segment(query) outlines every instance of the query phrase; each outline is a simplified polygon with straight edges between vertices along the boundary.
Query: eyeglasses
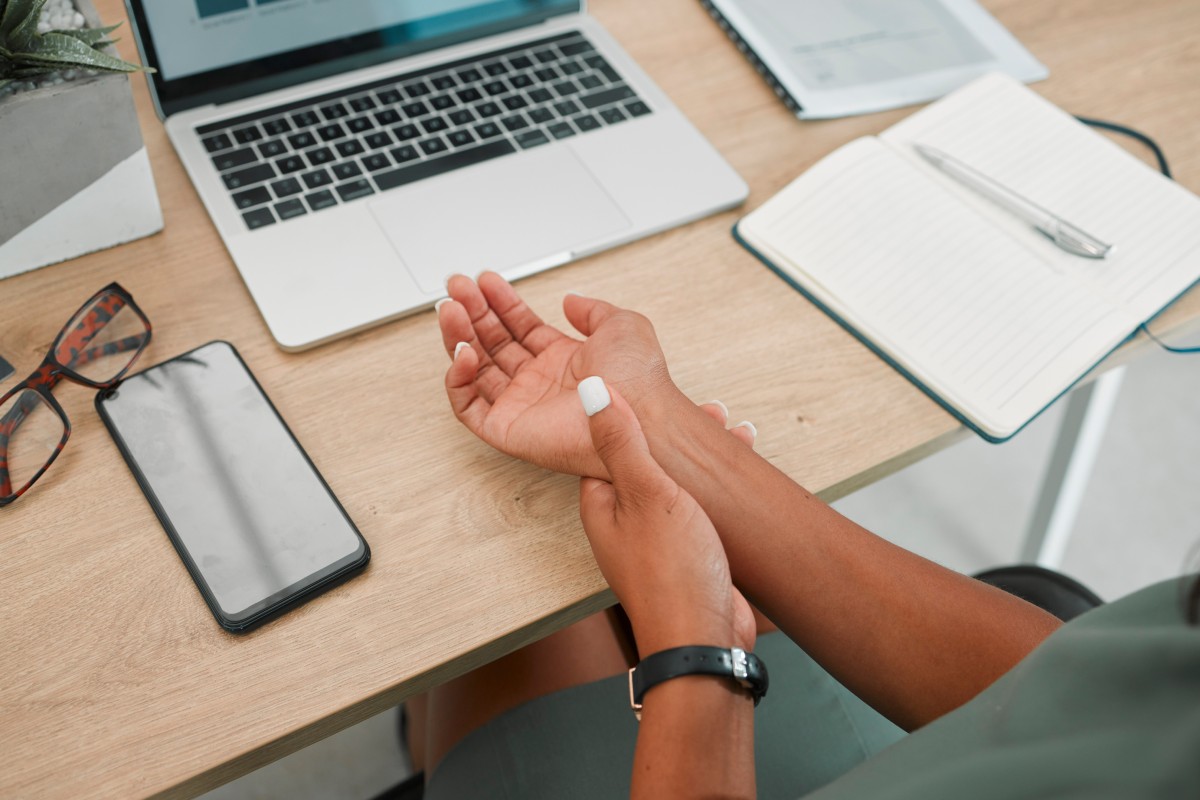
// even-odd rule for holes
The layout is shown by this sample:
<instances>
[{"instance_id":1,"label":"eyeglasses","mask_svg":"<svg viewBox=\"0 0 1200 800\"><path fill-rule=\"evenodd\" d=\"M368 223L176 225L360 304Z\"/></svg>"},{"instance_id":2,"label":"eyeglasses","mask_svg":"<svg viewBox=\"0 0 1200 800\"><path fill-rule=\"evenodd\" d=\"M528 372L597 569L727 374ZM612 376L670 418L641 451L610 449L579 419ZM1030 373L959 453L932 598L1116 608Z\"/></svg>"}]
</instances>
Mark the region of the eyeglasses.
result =
<instances>
[{"instance_id":1,"label":"eyeglasses","mask_svg":"<svg viewBox=\"0 0 1200 800\"><path fill-rule=\"evenodd\" d=\"M63 379L98 389L109 389L118 383L150 341L151 325L130 294L116 283L112 283L90 298L60 331L48 353L36 371L0 398L0 507L11 503L24 493L43 475L65 446L72 430L65 412L52 394L53 388Z\"/></svg>"}]
</instances>

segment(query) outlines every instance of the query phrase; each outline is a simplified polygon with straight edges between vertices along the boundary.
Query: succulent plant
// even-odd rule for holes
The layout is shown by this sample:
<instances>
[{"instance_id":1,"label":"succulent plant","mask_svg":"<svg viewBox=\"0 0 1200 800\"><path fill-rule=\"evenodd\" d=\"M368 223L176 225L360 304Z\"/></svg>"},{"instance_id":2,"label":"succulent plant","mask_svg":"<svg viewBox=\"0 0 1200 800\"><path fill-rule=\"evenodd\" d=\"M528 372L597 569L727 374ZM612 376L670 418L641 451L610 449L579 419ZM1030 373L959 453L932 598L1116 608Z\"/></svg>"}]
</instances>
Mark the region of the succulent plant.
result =
<instances>
[{"instance_id":1,"label":"succulent plant","mask_svg":"<svg viewBox=\"0 0 1200 800\"><path fill-rule=\"evenodd\" d=\"M114 42L108 38L117 25L93 29L38 31L39 15L47 0L0 0L0 88L14 80L26 80L61 69L78 68L109 72L127 72L146 71L142 67L126 62L102 50Z\"/></svg>"}]
</instances>

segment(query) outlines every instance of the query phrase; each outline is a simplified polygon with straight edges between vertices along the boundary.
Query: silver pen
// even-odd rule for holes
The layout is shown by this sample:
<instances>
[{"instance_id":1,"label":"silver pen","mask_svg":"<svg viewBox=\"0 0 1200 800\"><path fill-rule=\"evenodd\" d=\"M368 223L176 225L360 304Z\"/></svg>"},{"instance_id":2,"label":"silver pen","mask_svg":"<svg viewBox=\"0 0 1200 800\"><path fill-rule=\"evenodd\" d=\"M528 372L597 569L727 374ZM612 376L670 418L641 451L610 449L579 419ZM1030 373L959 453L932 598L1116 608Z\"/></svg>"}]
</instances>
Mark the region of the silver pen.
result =
<instances>
[{"instance_id":1,"label":"silver pen","mask_svg":"<svg viewBox=\"0 0 1200 800\"><path fill-rule=\"evenodd\" d=\"M970 166L935 148L913 142L913 147L921 156L950 177L1008 211L1046 236L1064 251L1087 258L1104 259L1113 249L1113 245L1104 242L1002 185Z\"/></svg>"}]
</instances>

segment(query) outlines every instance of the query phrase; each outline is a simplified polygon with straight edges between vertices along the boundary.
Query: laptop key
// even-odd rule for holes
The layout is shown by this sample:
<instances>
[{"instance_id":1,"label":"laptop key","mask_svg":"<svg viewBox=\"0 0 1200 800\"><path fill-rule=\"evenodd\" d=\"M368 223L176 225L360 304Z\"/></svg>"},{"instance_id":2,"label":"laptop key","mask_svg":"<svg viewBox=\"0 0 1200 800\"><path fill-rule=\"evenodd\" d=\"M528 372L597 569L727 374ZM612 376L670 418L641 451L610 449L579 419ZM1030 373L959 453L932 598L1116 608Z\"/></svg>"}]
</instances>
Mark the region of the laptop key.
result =
<instances>
[{"instance_id":1,"label":"laptop key","mask_svg":"<svg viewBox=\"0 0 1200 800\"><path fill-rule=\"evenodd\" d=\"M306 214L307 210L300 199L296 198L278 203L274 205L274 209L280 220L285 220Z\"/></svg>"},{"instance_id":2,"label":"laptop key","mask_svg":"<svg viewBox=\"0 0 1200 800\"><path fill-rule=\"evenodd\" d=\"M572 120L578 129L582 132L587 132L601 127L601 123L593 116L585 114L574 118Z\"/></svg>"},{"instance_id":3,"label":"laptop key","mask_svg":"<svg viewBox=\"0 0 1200 800\"><path fill-rule=\"evenodd\" d=\"M504 119L501 122L506 129L510 131L516 131L528 127L529 125L528 121L522 116L518 114Z\"/></svg>"},{"instance_id":4,"label":"laptop key","mask_svg":"<svg viewBox=\"0 0 1200 800\"><path fill-rule=\"evenodd\" d=\"M331 162L336 158L331 150L327 147L322 147L308 151L305 154L308 160L313 166L317 166Z\"/></svg>"},{"instance_id":5,"label":"laptop key","mask_svg":"<svg viewBox=\"0 0 1200 800\"><path fill-rule=\"evenodd\" d=\"M221 172L241 166L257 162L259 158L253 147L247 147L242 149L223 152L212 157L212 161L216 169Z\"/></svg>"},{"instance_id":6,"label":"laptop key","mask_svg":"<svg viewBox=\"0 0 1200 800\"><path fill-rule=\"evenodd\" d=\"M528 93L530 101L536 103L542 103L547 102L553 99L553 94L547 89L539 87L532 90Z\"/></svg>"},{"instance_id":7,"label":"laptop key","mask_svg":"<svg viewBox=\"0 0 1200 800\"><path fill-rule=\"evenodd\" d=\"M473 68L468 68L457 73L457 76L460 82L467 84L473 83L481 80L483 76L479 71Z\"/></svg>"},{"instance_id":8,"label":"laptop key","mask_svg":"<svg viewBox=\"0 0 1200 800\"><path fill-rule=\"evenodd\" d=\"M438 117L433 117L421 122L422 126L427 133L436 133L445 130L449 127L445 119Z\"/></svg>"},{"instance_id":9,"label":"laptop key","mask_svg":"<svg viewBox=\"0 0 1200 800\"><path fill-rule=\"evenodd\" d=\"M418 101L401 106L404 113L408 118L416 118L430 113L430 110L424 102Z\"/></svg>"},{"instance_id":10,"label":"laptop key","mask_svg":"<svg viewBox=\"0 0 1200 800\"><path fill-rule=\"evenodd\" d=\"M418 159L420 156L416 148L411 145L404 145L390 151L392 158L398 163L402 163Z\"/></svg>"},{"instance_id":11,"label":"laptop key","mask_svg":"<svg viewBox=\"0 0 1200 800\"><path fill-rule=\"evenodd\" d=\"M482 95L479 90L473 87L465 89L457 93L458 98L461 103L469 103L474 102L482 98Z\"/></svg>"},{"instance_id":12,"label":"laptop key","mask_svg":"<svg viewBox=\"0 0 1200 800\"><path fill-rule=\"evenodd\" d=\"M365 144L372 149L377 149L389 146L394 143L390 135L385 131L377 131L364 137Z\"/></svg>"},{"instance_id":13,"label":"laptop key","mask_svg":"<svg viewBox=\"0 0 1200 800\"><path fill-rule=\"evenodd\" d=\"M500 61L496 61L484 65L484 71L490 76L494 77L502 75L509 71L509 68Z\"/></svg>"},{"instance_id":14,"label":"laptop key","mask_svg":"<svg viewBox=\"0 0 1200 800\"><path fill-rule=\"evenodd\" d=\"M233 131L233 136L236 141L241 144L248 144L263 138L262 132L254 125L243 128Z\"/></svg>"},{"instance_id":15,"label":"laptop key","mask_svg":"<svg viewBox=\"0 0 1200 800\"><path fill-rule=\"evenodd\" d=\"M313 126L319 123L320 119L314 111L309 110L305 110L292 115L291 119L293 124L298 128L305 128Z\"/></svg>"},{"instance_id":16,"label":"laptop key","mask_svg":"<svg viewBox=\"0 0 1200 800\"><path fill-rule=\"evenodd\" d=\"M373 172L392 166L391 162L386 153L380 152L365 156L362 160L364 166L369 170Z\"/></svg>"},{"instance_id":17,"label":"laptop key","mask_svg":"<svg viewBox=\"0 0 1200 800\"><path fill-rule=\"evenodd\" d=\"M457 130L448 134L447 138L452 146L459 147L463 147L476 142L475 138L468 130Z\"/></svg>"},{"instance_id":18,"label":"laptop key","mask_svg":"<svg viewBox=\"0 0 1200 800\"><path fill-rule=\"evenodd\" d=\"M374 121L368 116L352 118L346 122L347 128L353 133L362 133L374 127Z\"/></svg>"},{"instance_id":19,"label":"laptop key","mask_svg":"<svg viewBox=\"0 0 1200 800\"><path fill-rule=\"evenodd\" d=\"M557 112L562 116L570 116L578 113L582 110L577 103L573 100L568 99L555 104L554 107Z\"/></svg>"},{"instance_id":20,"label":"laptop key","mask_svg":"<svg viewBox=\"0 0 1200 800\"><path fill-rule=\"evenodd\" d=\"M492 122L487 122L475 127L475 132L480 138L485 139L492 138L501 135L502 132L499 126Z\"/></svg>"},{"instance_id":21,"label":"laptop key","mask_svg":"<svg viewBox=\"0 0 1200 800\"><path fill-rule=\"evenodd\" d=\"M337 179L343 181L348 180L362 174L362 170L357 163L350 161L336 164L332 167L332 171Z\"/></svg>"},{"instance_id":22,"label":"laptop key","mask_svg":"<svg viewBox=\"0 0 1200 800\"><path fill-rule=\"evenodd\" d=\"M207 152L212 153L232 147L233 143L228 135L224 133L220 133L201 140Z\"/></svg>"},{"instance_id":23,"label":"laptop key","mask_svg":"<svg viewBox=\"0 0 1200 800\"><path fill-rule=\"evenodd\" d=\"M548 66L535 70L534 74L541 82L548 82L556 80L561 76L552 66Z\"/></svg>"},{"instance_id":24,"label":"laptop key","mask_svg":"<svg viewBox=\"0 0 1200 800\"><path fill-rule=\"evenodd\" d=\"M373 115L380 126L386 126L395 124L401 121L401 117L397 110L388 108Z\"/></svg>"},{"instance_id":25,"label":"laptop key","mask_svg":"<svg viewBox=\"0 0 1200 800\"><path fill-rule=\"evenodd\" d=\"M455 150L443 157L415 163L386 172L377 173L374 177L379 188L384 191L450 171L469 166L497 157L516 152L516 148L505 138L478 146L461 150Z\"/></svg>"},{"instance_id":26,"label":"laptop key","mask_svg":"<svg viewBox=\"0 0 1200 800\"><path fill-rule=\"evenodd\" d=\"M430 87L422 81L418 81L410 84L405 85L404 89L410 98L417 98L431 93Z\"/></svg>"},{"instance_id":27,"label":"laptop key","mask_svg":"<svg viewBox=\"0 0 1200 800\"><path fill-rule=\"evenodd\" d=\"M244 191L233 194L233 199L238 209L243 210L268 202L272 199L270 193L265 186L260 185Z\"/></svg>"},{"instance_id":28,"label":"laptop key","mask_svg":"<svg viewBox=\"0 0 1200 800\"><path fill-rule=\"evenodd\" d=\"M514 111L528 106L528 102L520 95L513 95L503 99L503 103L508 110Z\"/></svg>"},{"instance_id":29,"label":"laptop key","mask_svg":"<svg viewBox=\"0 0 1200 800\"><path fill-rule=\"evenodd\" d=\"M249 186L276 177L275 172L270 164L261 163L256 165L224 174L222 178L227 189L234 190Z\"/></svg>"},{"instance_id":30,"label":"laptop key","mask_svg":"<svg viewBox=\"0 0 1200 800\"><path fill-rule=\"evenodd\" d=\"M363 95L349 100L349 106L356 112L366 112L376 107L375 101L368 95Z\"/></svg>"},{"instance_id":31,"label":"laptop key","mask_svg":"<svg viewBox=\"0 0 1200 800\"><path fill-rule=\"evenodd\" d=\"M336 149L341 157L348 158L366 151L361 142L355 139L350 139L337 144Z\"/></svg>"},{"instance_id":32,"label":"laptop key","mask_svg":"<svg viewBox=\"0 0 1200 800\"><path fill-rule=\"evenodd\" d=\"M430 99L430 104L434 110L443 111L455 105L455 99L449 95L437 95Z\"/></svg>"},{"instance_id":33,"label":"laptop key","mask_svg":"<svg viewBox=\"0 0 1200 800\"><path fill-rule=\"evenodd\" d=\"M517 89L526 88L533 85L533 81L527 74L519 74L511 77L510 82L513 87Z\"/></svg>"},{"instance_id":34,"label":"laptop key","mask_svg":"<svg viewBox=\"0 0 1200 800\"><path fill-rule=\"evenodd\" d=\"M389 89L385 89L377 92L377 97L382 104L387 105L398 103L402 100L402 94L396 89L393 88Z\"/></svg>"},{"instance_id":35,"label":"laptop key","mask_svg":"<svg viewBox=\"0 0 1200 800\"><path fill-rule=\"evenodd\" d=\"M623 121L627 118L619 108L614 107L604 109L599 112L602 119L609 124L616 124Z\"/></svg>"},{"instance_id":36,"label":"laptop key","mask_svg":"<svg viewBox=\"0 0 1200 800\"><path fill-rule=\"evenodd\" d=\"M627 86L621 85L615 87L585 95L580 98L580 102L588 109L595 109L605 105L630 99L636 99L636 94Z\"/></svg>"},{"instance_id":37,"label":"laptop key","mask_svg":"<svg viewBox=\"0 0 1200 800\"><path fill-rule=\"evenodd\" d=\"M515 137L519 145L524 149L528 149L540 145L548 143L550 140L542 131L535 129L520 134Z\"/></svg>"},{"instance_id":38,"label":"laptop key","mask_svg":"<svg viewBox=\"0 0 1200 800\"><path fill-rule=\"evenodd\" d=\"M575 135L574 129L568 123L560 122L546 128L555 139L561 139Z\"/></svg>"},{"instance_id":39,"label":"laptop key","mask_svg":"<svg viewBox=\"0 0 1200 800\"><path fill-rule=\"evenodd\" d=\"M295 172L305 168L306 164L300 156L296 155L292 155L276 160L275 165L281 174L287 174Z\"/></svg>"},{"instance_id":40,"label":"laptop key","mask_svg":"<svg viewBox=\"0 0 1200 800\"><path fill-rule=\"evenodd\" d=\"M444 74L431 79L431 83L434 88L439 91L445 91L454 88L457 84L453 77L447 74Z\"/></svg>"},{"instance_id":41,"label":"laptop key","mask_svg":"<svg viewBox=\"0 0 1200 800\"><path fill-rule=\"evenodd\" d=\"M627 113L633 117L643 116L651 112L650 108L643 102L639 100L634 102L626 104L624 107Z\"/></svg>"},{"instance_id":42,"label":"laptop key","mask_svg":"<svg viewBox=\"0 0 1200 800\"><path fill-rule=\"evenodd\" d=\"M376 193L370 182L365 177L357 180L337 186L336 189L343 202L347 202Z\"/></svg>"},{"instance_id":43,"label":"laptop key","mask_svg":"<svg viewBox=\"0 0 1200 800\"><path fill-rule=\"evenodd\" d=\"M292 127L288 121L284 118L280 117L263 123L263 128L269 136L279 136L291 131Z\"/></svg>"},{"instance_id":44,"label":"laptop key","mask_svg":"<svg viewBox=\"0 0 1200 800\"><path fill-rule=\"evenodd\" d=\"M509 87L501 80L496 80L483 84L482 89L490 96L495 96L509 92Z\"/></svg>"},{"instance_id":45,"label":"laptop key","mask_svg":"<svg viewBox=\"0 0 1200 800\"><path fill-rule=\"evenodd\" d=\"M560 97L564 97L576 94L580 91L578 86L572 80L566 80L553 85L553 89Z\"/></svg>"},{"instance_id":46,"label":"laptop key","mask_svg":"<svg viewBox=\"0 0 1200 800\"><path fill-rule=\"evenodd\" d=\"M273 224L277 221L269 207L262 207L247 212L242 215L247 227L252 230Z\"/></svg>"},{"instance_id":47,"label":"laptop key","mask_svg":"<svg viewBox=\"0 0 1200 800\"><path fill-rule=\"evenodd\" d=\"M309 206L314 211L318 211L338 204L333 194L328 190L323 190L315 193L308 194L305 198Z\"/></svg>"},{"instance_id":48,"label":"laptop key","mask_svg":"<svg viewBox=\"0 0 1200 800\"><path fill-rule=\"evenodd\" d=\"M277 197L284 198L302 192L303 188L300 183L296 178L285 178L285 179L272 183L271 187Z\"/></svg>"},{"instance_id":49,"label":"laptop key","mask_svg":"<svg viewBox=\"0 0 1200 800\"><path fill-rule=\"evenodd\" d=\"M415 125L411 123L407 123L397 127L393 131L398 140L402 142L413 139L421 135L419 128Z\"/></svg>"},{"instance_id":50,"label":"laptop key","mask_svg":"<svg viewBox=\"0 0 1200 800\"><path fill-rule=\"evenodd\" d=\"M501 113L501 108L494 102L489 101L480 104L475 107L476 113L485 118L497 115Z\"/></svg>"},{"instance_id":51,"label":"laptop key","mask_svg":"<svg viewBox=\"0 0 1200 800\"><path fill-rule=\"evenodd\" d=\"M419 146L426 155L433 155L444 152L449 148L446 144L440 137L433 137L419 143Z\"/></svg>"},{"instance_id":52,"label":"laptop key","mask_svg":"<svg viewBox=\"0 0 1200 800\"><path fill-rule=\"evenodd\" d=\"M301 132L288 137L288 140L294 150L301 150L316 145L316 138L310 132Z\"/></svg>"},{"instance_id":53,"label":"laptop key","mask_svg":"<svg viewBox=\"0 0 1200 800\"><path fill-rule=\"evenodd\" d=\"M542 63L550 63L558 60L558 54L551 50L541 50L534 54L536 60Z\"/></svg>"},{"instance_id":54,"label":"laptop key","mask_svg":"<svg viewBox=\"0 0 1200 800\"><path fill-rule=\"evenodd\" d=\"M346 136L347 134L344 128L338 122L317 128L317 133L323 141L329 142Z\"/></svg>"},{"instance_id":55,"label":"laptop key","mask_svg":"<svg viewBox=\"0 0 1200 800\"><path fill-rule=\"evenodd\" d=\"M287 152L287 145L281 140L275 139L264 142L259 145L259 151L263 158L273 158L282 155Z\"/></svg>"},{"instance_id":56,"label":"laptop key","mask_svg":"<svg viewBox=\"0 0 1200 800\"><path fill-rule=\"evenodd\" d=\"M593 51L594 49L591 43L584 39L580 39L559 45L559 48L565 55L572 56Z\"/></svg>"},{"instance_id":57,"label":"laptop key","mask_svg":"<svg viewBox=\"0 0 1200 800\"><path fill-rule=\"evenodd\" d=\"M330 121L349 116L350 112L340 101L320 108L321 113L326 120Z\"/></svg>"},{"instance_id":58,"label":"laptop key","mask_svg":"<svg viewBox=\"0 0 1200 800\"><path fill-rule=\"evenodd\" d=\"M585 90L590 90L598 88L606 84L594 74L589 74L583 76L578 79L579 85Z\"/></svg>"},{"instance_id":59,"label":"laptop key","mask_svg":"<svg viewBox=\"0 0 1200 800\"><path fill-rule=\"evenodd\" d=\"M552 111L546 108L535 108L527 112L530 119L535 123L539 124L548 122L554 119L554 115Z\"/></svg>"},{"instance_id":60,"label":"laptop key","mask_svg":"<svg viewBox=\"0 0 1200 800\"><path fill-rule=\"evenodd\" d=\"M560 71L569 76L578 74L584 71L582 66L574 61L566 61L557 65Z\"/></svg>"},{"instance_id":61,"label":"laptop key","mask_svg":"<svg viewBox=\"0 0 1200 800\"><path fill-rule=\"evenodd\" d=\"M329 174L325 169L320 169L301 175L306 186L310 189L316 189L333 183L332 179Z\"/></svg>"},{"instance_id":62,"label":"laptop key","mask_svg":"<svg viewBox=\"0 0 1200 800\"><path fill-rule=\"evenodd\" d=\"M455 125L464 125L474 121L475 117L468 109L461 109L453 112L449 115L450 121Z\"/></svg>"},{"instance_id":63,"label":"laptop key","mask_svg":"<svg viewBox=\"0 0 1200 800\"><path fill-rule=\"evenodd\" d=\"M527 69L533 66L532 60L528 57L524 55L518 55L509 59L510 64L516 69Z\"/></svg>"}]
</instances>

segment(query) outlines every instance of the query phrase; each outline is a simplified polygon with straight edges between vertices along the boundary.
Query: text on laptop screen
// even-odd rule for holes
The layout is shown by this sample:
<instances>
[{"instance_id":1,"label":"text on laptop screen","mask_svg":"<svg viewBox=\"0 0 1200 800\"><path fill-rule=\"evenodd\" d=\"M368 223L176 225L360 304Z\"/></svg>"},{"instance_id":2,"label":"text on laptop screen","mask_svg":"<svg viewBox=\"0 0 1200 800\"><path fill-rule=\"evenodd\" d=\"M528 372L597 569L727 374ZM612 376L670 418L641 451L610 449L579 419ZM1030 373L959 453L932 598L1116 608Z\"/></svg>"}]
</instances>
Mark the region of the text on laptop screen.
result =
<instances>
[{"instance_id":1,"label":"text on laptop screen","mask_svg":"<svg viewBox=\"0 0 1200 800\"><path fill-rule=\"evenodd\" d=\"M164 80L169 81L365 33L378 33L380 46L389 47L438 38L527 15L532 11L578 6L578 0L504 0L489 2L474 0L147 0L143 6L157 44L158 66Z\"/></svg>"}]
</instances>

